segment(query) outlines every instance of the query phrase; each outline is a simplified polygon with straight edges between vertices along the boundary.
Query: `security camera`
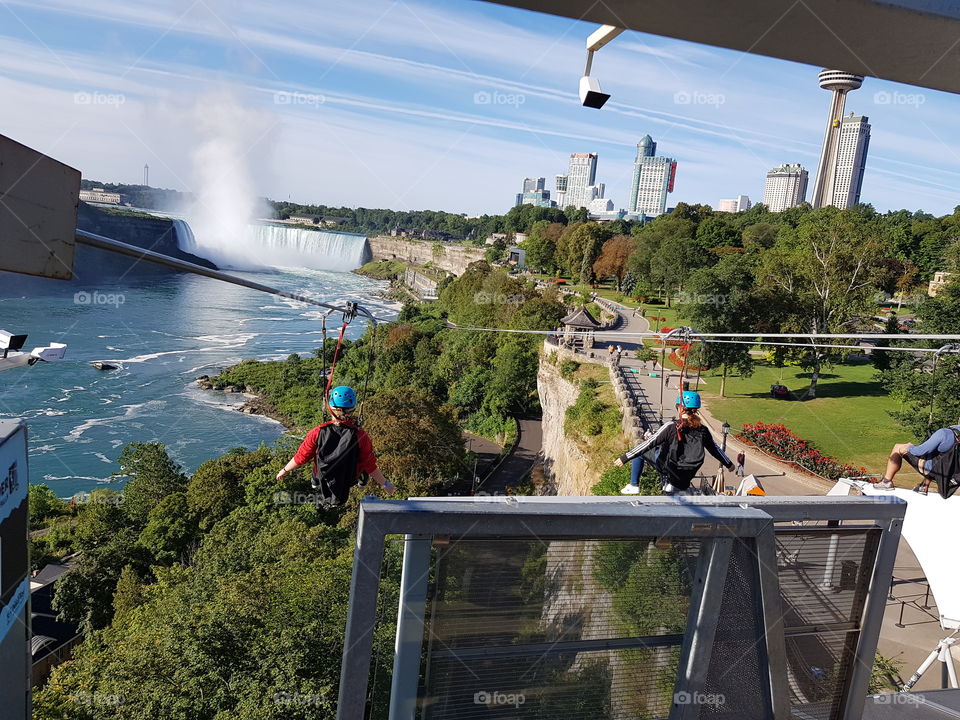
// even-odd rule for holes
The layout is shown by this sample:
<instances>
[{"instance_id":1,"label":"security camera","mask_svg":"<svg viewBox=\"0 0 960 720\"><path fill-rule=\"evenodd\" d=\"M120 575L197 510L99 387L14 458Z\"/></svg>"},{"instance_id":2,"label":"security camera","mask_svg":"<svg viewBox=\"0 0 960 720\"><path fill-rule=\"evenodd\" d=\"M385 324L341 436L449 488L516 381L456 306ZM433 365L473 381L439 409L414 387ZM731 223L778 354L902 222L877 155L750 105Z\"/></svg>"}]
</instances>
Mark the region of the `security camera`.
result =
<instances>
[{"instance_id":1,"label":"security camera","mask_svg":"<svg viewBox=\"0 0 960 720\"><path fill-rule=\"evenodd\" d=\"M3 352L3 357L6 357L9 351L20 351L26 341L28 336L25 334L13 334L0 329L0 348Z\"/></svg>"},{"instance_id":2,"label":"security camera","mask_svg":"<svg viewBox=\"0 0 960 720\"><path fill-rule=\"evenodd\" d=\"M583 106L597 109L601 108L610 97L610 95L602 92L599 81L595 77L584 76L580 79L579 90L579 94L580 100Z\"/></svg>"},{"instance_id":3,"label":"security camera","mask_svg":"<svg viewBox=\"0 0 960 720\"><path fill-rule=\"evenodd\" d=\"M590 76L592 66L593 54L600 49L624 31L624 29L608 25L604 25L589 36L586 42L587 56L585 69L579 85L579 96L583 106L598 109L602 107L609 98L609 94L603 93L598 80Z\"/></svg>"}]
</instances>

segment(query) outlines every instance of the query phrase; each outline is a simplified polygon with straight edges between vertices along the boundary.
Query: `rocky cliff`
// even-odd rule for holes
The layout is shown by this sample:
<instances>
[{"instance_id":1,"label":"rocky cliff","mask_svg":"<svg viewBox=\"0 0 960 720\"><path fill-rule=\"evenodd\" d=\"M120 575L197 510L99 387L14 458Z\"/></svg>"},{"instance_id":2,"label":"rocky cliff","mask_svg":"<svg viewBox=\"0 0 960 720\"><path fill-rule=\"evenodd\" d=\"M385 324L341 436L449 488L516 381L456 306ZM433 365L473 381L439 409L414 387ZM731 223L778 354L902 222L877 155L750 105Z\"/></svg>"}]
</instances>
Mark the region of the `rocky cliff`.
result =
<instances>
[{"instance_id":1,"label":"rocky cliff","mask_svg":"<svg viewBox=\"0 0 960 720\"><path fill-rule=\"evenodd\" d=\"M208 260L180 250L172 219L160 217L150 217L139 214L119 214L107 212L81 202L78 214L78 228L83 230L209 268L216 269L215 265ZM77 245L74 263L74 280L84 283L100 278L112 278L172 273L176 271L145 261L141 261L89 247Z\"/></svg>"},{"instance_id":2,"label":"rocky cliff","mask_svg":"<svg viewBox=\"0 0 960 720\"><path fill-rule=\"evenodd\" d=\"M542 412L542 428L545 484L543 494L568 495L591 495L590 488L600 480L600 471L592 466L591 459L573 442L565 436L564 427L566 409L575 404L580 388L562 377L557 366L547 362L542 355L538 371L537 385Z\"/></svg>"},{"instance_id":3,"label":"rocky cliff","mask_svg":"<svg viewBox=\"0 0 960 720\"><path fill-rule=\"evenodd\" d=\"M423 265L430 263L437 267L457 275L463 274L469 264L475 261L484 259L484 249L470 246L453 245L415 240L407 238L386 236L376 236L368 239L374 260L395 260L406 264Z\"/></svg>"}]
</instances>

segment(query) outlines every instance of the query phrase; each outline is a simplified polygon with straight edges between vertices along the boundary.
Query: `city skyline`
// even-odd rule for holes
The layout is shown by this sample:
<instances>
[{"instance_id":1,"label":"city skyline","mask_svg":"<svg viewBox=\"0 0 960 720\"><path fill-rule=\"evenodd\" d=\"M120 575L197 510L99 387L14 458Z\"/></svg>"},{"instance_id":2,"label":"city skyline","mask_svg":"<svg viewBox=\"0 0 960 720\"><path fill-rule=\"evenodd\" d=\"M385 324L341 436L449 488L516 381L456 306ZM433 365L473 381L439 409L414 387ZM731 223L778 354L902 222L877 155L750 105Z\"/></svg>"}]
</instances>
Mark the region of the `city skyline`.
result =
<instances>
[{"instance_id":1,"label":"city skyline","mask_svg":"<svg viewBox=\"0 0 960 720\"><path fill-rule=\"evenodd\" d=\"M0 7L0 92L14 100L5 104L4 134L79 168L88 179L138 184L147 160L153 186L198 192L203 144L226 134L235 165L224 171L245 174L254 193L280 200L336 205L440 209L471 214L507 211L515 182L532 168L562 168L570 149L585 146L602 155L606 193L619 206L630 190L638 124L666 145L683 169L670 202L707 203L736 192L759 197L763 173L787 159L814 168L821 145L823 91L813 84L818 68L627 31L604 49L597 73L612 98L600 112L580 107L575 96L584 39L596 26L482 3L372 2L361 21L349 8L325 3L315 8L284 0L267 7L196 4L185 11L137 0L123 6L95 0L11 0ZM953 129L960 102L958 96L868 78L854 109L871 120L870 163L860 198L882 210L903 208L948 214L960 199L960 153ZM322 32L291 33L290 28L323 28Z\"/></svg>"}]
</instances>

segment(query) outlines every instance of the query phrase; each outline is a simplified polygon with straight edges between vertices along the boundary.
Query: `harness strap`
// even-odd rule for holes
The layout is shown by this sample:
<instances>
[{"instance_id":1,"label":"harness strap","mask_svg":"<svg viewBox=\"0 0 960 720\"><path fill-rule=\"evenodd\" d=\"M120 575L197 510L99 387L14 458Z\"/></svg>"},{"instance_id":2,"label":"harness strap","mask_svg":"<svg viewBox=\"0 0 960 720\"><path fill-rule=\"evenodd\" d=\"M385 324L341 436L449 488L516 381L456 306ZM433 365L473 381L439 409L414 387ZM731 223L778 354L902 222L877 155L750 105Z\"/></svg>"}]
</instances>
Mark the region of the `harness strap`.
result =
<instances>
[{"instance_id":1,"label":"harness strap","mask_svg":"<svg viewBox=\"0 0 960 720\"><path fill-rule=\"evenodd\" d=\"M338 340L333 357L324 394L325 405L329 403L329 395L332 385L333 378L345 331L348 325L349 320L344 320L340 330Z\"/></svg>"}]
</instances>

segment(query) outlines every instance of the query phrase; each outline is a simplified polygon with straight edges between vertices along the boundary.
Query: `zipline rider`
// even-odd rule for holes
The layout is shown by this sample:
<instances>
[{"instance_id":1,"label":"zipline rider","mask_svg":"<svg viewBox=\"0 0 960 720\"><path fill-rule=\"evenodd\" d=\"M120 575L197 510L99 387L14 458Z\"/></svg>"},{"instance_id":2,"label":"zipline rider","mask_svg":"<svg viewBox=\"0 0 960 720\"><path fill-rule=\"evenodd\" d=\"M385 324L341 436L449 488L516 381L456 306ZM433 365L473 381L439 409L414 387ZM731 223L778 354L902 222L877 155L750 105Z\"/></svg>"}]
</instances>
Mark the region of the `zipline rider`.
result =
<instances>
[{"instance_id":1,"label":"zipline rider","mask_svg":"<svg viewBox=\"0 0 960 720\"><path fill-rule=\"evenodd\" d=\"M366 473L383 488L386 493L392 495L395 491L395 485L384 477L378 467L369 435L351 418L357 402L356 392L348 386L339 386L330 391L328 405L332 419L315 427L309 432L295 455L275 476L278 481L287 473L313 459L312 486L321 492L324 506L331 507L345 504L352 486L356 485L362 473Z\"/></svg>"}]
</instances>

